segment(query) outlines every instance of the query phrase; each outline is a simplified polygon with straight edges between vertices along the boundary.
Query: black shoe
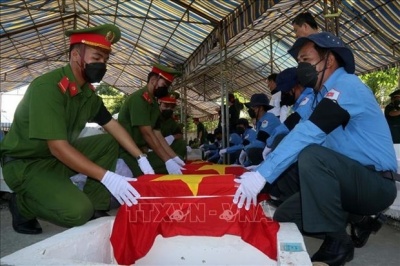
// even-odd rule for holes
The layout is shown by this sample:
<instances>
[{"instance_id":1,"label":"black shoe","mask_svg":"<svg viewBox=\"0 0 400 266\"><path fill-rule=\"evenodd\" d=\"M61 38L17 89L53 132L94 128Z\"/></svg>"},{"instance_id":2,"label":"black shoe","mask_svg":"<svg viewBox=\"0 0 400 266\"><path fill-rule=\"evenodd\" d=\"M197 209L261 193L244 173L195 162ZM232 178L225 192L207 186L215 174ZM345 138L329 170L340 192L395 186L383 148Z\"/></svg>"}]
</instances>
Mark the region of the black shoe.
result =
<instances>
[{"instance_id":1,"label":"black shoe","mask_svg":"<svg viewBox=\"0 0 400 266\"><path fill-rule=\"evenodd\" d=\"M99 210L95 210L94 214L93 215L90 219L91 220L98 219L98 218L110 216L106 211Z\"/></svg>"},{"instance_id":2,"label":"black shoe","mask_svg":"<svg viewBox=\"0 0 400 266\"><path fill-rule=\"evenodd\" d=\"M328 236L326 236L324 241L321 246L319 250L312 256L311 261L314 262L323 262L331 266L338 266L343 265L347 262L351 261L354 256L354 246L349 236L347 239L341 239L335 238Z\"/></svg>"},{"instance_id":3,"label":"black shoe","mask_svg":"<svg viewBox=\"0 0 400 266\"><path fill-rule=\"evenodd\" d=\"M361 248L362 247L366 244L371 233L375 234L378 230L379 231L382 226L386 221L386 217L382 214L381 213L377 215L374 218L370 216L365 216L359 221L350 223L351 229L351 237L355 247L357 248Z\"/></svg>"},{"instance_id":4,"label":"black shoe","mask_svg":"<svg viewBox=\"0 0 400 266\"><path fill-rule=\"evenodd\" d=\"M19 212L17 205L16 199L16 195L14 192L11 196L9 203L9 209L12 215L12 225L14 230L19 233L24 234L38 234L42 233L42 229L39 223L36 219L28 219L22 216Z\"/></svg>"}]
</instances>

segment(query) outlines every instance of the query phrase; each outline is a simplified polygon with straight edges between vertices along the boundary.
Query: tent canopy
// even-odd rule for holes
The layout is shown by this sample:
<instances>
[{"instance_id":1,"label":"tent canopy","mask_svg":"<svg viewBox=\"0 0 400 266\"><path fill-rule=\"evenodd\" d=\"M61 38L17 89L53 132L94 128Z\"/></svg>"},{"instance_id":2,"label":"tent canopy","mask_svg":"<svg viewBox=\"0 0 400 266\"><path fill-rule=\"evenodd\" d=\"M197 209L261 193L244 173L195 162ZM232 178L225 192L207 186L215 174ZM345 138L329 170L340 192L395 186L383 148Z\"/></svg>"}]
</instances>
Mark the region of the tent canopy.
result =
<instances>
[{"instance_id":1,"label":"tent canopy","mask_svg":"<svg viewBox=\"0 0 400 266\"><path fill-rule=\"evenodd\" d=\"M64 34L65 30L77 29L108 23L116 24L122 30L122 39L114 46L107 73L103 81L125 93L130 94L145 85L147 77L153 63L161 63L181 70L185 74L174 81L173 89L187 96L188 111L191 116L198 117L213 115L223 87L230 92L239 92L248 99L253 93L263 92L269 95L265 80L268 75L297 65L296 61L286 52L295 41L291 22L297 14L308 11L314 15L321 30L334 30L354 51L356 63L356 75L398 65L400 60L400 43L399 24L400 2L395 0L341 0L300 1L286 0L237 0L211 1L189 0L128 0L106 1L71 0L51 1L23 0L19 1L1 1L0 6L0 26L1 49L0 92L6 92L28 84L36 77L46 72L64 65L68 62L69 43Z\"/></svg>"}]
</instances>

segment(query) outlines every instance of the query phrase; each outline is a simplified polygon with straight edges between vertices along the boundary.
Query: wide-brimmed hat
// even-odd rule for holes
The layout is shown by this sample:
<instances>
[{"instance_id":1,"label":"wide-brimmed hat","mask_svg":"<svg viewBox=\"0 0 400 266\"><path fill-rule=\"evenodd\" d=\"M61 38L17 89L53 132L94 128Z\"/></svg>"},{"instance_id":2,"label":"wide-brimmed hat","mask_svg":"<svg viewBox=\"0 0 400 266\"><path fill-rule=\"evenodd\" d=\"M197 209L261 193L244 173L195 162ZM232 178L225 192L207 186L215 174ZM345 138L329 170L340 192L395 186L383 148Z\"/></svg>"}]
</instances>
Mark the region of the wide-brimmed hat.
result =
<instances>
[{"instance_id":1,"label":"wide-brimmed hat","mask_svg":"<svg viewBox=\"0 0 400 266\"><path fill-rule=\"evenodd\" d=\"M400 96L400 89L396 90L390 94L388 95L392 98L398 96Z\"/></svg>"},{"instance_id":2,"label":"wide-brimmed hat","mask_svg":"<svg viewBox=\"0 0 400 266\"><path fill-rule=\"evenodd\" d=\"M288 68L279 73L277 77L276 82L278 90L285 93L285 92L289 92L293 87L295 87L298 82L297 79L297 72L295 67L291 67L293 68Z\"/></svg>"},{"instance_id":3,"label":"wide-brimmed hat","mask_svg":"<svg viewBox=\"0 0 400 266\"><path fill-rule=\"evenodd\" d=\"M315 43L318 47L329 49L340 57L344 64L344 68L349 74L353 74L355 71L355 62L353 53L351 49L347 46L344 43L340 38L329 32L319 32L321 33L312 34L306 37L302 37L296 40L292 47L288 51L289 55L290 54L296 59L301 48L307 41L311 41Z\"/></svg>"},{"instance_id":4,"label":"wide-brimmed hat","mask_svg":"<svg viewBox=\"0 0 400 266\"><path fill-rule=\"evenodd\" d=\"M250 102L244 104L248 108L259 106L266 106L268 110L273 108L273 106L269 105L269 100L266 94L262 93L256 93L251 96Z\"/></svg>"}]
</instances>

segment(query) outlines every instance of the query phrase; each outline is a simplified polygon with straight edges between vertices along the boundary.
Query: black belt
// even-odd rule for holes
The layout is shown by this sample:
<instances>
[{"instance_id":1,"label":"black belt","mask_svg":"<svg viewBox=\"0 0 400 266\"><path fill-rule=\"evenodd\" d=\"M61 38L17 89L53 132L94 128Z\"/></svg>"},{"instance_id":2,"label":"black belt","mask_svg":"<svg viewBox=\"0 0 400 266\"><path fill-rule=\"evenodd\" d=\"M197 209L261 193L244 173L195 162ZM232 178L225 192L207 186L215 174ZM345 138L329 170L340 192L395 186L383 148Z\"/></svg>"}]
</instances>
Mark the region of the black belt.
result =
<instances>
[{"instance_id":1,"label":"black belt","mask_svg":"<svg viewBox=\"0 0 400 266\"><path fill-rule=\"evenodd\" d=\"M394 172L390 171L382 171L380 172L382 176L383 177L387 179L398 181L400 182L400 175Z\"/></svg>"}]
</instances>

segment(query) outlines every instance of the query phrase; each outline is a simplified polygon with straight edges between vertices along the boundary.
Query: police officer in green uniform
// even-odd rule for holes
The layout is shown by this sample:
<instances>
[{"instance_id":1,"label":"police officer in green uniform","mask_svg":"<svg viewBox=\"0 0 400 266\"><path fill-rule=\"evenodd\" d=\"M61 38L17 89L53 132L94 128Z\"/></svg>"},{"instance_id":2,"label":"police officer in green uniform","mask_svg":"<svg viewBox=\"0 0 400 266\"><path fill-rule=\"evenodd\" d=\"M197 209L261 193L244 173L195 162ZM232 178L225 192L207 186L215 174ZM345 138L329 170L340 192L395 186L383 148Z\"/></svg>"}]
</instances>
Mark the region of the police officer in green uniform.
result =
<instances>
[{"instance_id":1,"label":"police officer in green uniform","mask_svg":"<svg viewBox=\"0 0 400 266\"><path fill-rule=\"evenodd\" d=\"M67 31L66 35L70 41L70 61L66 66L56 69L37 78L31 83L16 110L13 124L9 133L5 136L0 149L0 155L4 178L7 184L14 192L10 201L10 210L12 214L12 224L15 231L26 234L38 234L43 231L36 218L40 218L61 226L70 227L82 225L92 218L105 215L110 206L112 195L122 204L132 205L137 203L138 193L128 182L135 180L112 172L115 168L118 157L119 143L134 157L138 157L142 170L150 174L154 172L146 158L139 158L143 154L126 131L111 115L106 109L101 98L97 96L91 83L100 82L106 71L106 66L111 50L111 45L120 39L120 29L111 23L91 28ZM81 138L77 138L88 121L98 123L109 133ZM70 181L70 177L78 173L89 177L82 191Z\"/></svg>"},{"instance_id":2,"label":"police officer in green uniform","mask_svg":"<svg viewBox=\"0 0 400 266\"><path fill-rule=\"evenodd\" d=\"M147 154L148 160L157 174L182 174L181 168L186 164L183 161L170 147L162 135L158 121L160 114L159 106L157 100L168 95L170 86L174 80L174 76L181 74L174 69L159 64L155 64L148 76L146 86L130 95L123 104L118 115L118 120L130 134L142 151ZM144 173L139 168L136 159L130 154L126 150L122 149L120 155L136 177Z\"/></svg>"},{"instance_id":3,"label":"police officer in green uniform","mask_svg":"<svg viewBox=\"0 0 400 266\"><path fill-rule=\"evenodd\" d=\"M177 104L177 100L178 100L180 96L178 92L174 92L164 97L160 98L158 101L161 114L159 119L160 127L161 132L167 142L176 154L177 154L182 158L186 158L187 149L186 148L186 143L183 139L183 135L182 128L176 120L174 119L173 114L175 108Z\"/></svg>"}]
</instances>

